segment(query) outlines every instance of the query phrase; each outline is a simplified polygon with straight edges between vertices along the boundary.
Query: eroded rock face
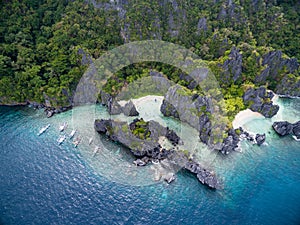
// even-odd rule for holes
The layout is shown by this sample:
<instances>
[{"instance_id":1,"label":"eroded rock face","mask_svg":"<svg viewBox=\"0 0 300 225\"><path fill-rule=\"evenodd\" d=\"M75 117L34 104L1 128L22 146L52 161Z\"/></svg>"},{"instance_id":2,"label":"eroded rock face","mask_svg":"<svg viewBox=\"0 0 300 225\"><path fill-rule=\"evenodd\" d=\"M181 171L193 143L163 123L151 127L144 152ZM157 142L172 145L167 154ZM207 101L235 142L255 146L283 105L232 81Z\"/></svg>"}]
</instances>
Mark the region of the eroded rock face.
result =
<instances>
[{"instance_id":1,"label":"eroded rock face","mask_svg":"<svg viewBox=\"0 0 300 225\"><path fill-rule=\"evenodd\" d=\"M217 179L215 175L212 171L207 170L202 167L196 162L192 160L191 160L186 163L185 168L186 169L191 172L195 174L196 174L197 178L202 184L206 184L209 187L215 189L220 189L221 187L221 185Z\"/></svg>"},{"instance_id":2,"label":"eroded rock face","mask_svg":"<svg viewBox=\"0 0 300 225\"><path fill-rule=\"evenodd\" d=\"M228 137L226 137L223 141L222 146L220 150L220 152L227 155L228 154L233 151L237 150L238 148L238 144L240 140L240 136L238 135L234 129L230 129L228 133Z\"/></svg>"},{"instance_id":3,"label":"eroded rock face","mask_svg":"<svg viewBox=\"0 0 300 225\"><path fill-rule=\"evenodd\" d=\"M139 114L139 113L136 108L132 101L130 99L130 101L126 103L124 107L123 106L122 110L124 114L124 115L129 116L138 116Z\"/></svg>"},{"instance_id":4,"label":"eroded rock face","mask_svg":"<svg viewBox=\"0 0 300 225\"><path fill-rule=\"evenodd\" d=\"M210 99L204 96L194 95L192 94L190 95L183 91L179 85L176 85L171 87L165 96L161 107L161 111L164 116L172 116L179 119L183 122L185 122L199 131L199 136L201 141L206 144L213 149L219 151L223 154L228 154L239 149L238 145L240 140L240 135L243 134L249 140L254 142L255 137L251 137L247 132L245 132L240 128L235 130L233 129L228 130L225 138L223 138L223 133L218 139L220 139L218 143L211 143L212 135L220 135L218 134L212 134L213 125L210 119L210 114L213 113L213 109L212 104ZM267 96L271 98L275 95L271 92L266 93L266 89L259 89L255 94L258 98ZM263 110L272 110L266 108L269 106L265 104ZM262 106L261 102L259 102L261 105L259 105L258 110L261 110Z\"/></svg>"},{"instance_id":5,"label":"eroded rock face","mask_svg":"<svg viewBox=\"0 0 300 225\"><path fill-rule=\"evenodd\" d=\"M198 180L209 187L215 189L222 188L215 174L199 165L196 161L189 159L186 155L181 152L175 152L173 148L169 149L162 148L158 143L158 137L164 136L175 145L179 144L180 138L174 131L167 128L152 120L147 122L142 120L136 119L129 125L125 122L119 122L112 120L96 120L94 126L97 131L108 136L112 141L116 141L122 144L129 149L137 159L133 161L136 166L144 166L153 161L162 162L168 160L180 168L182 167L195 174ZM134 131L137 128L143 128L146 132L150 131L150 136L146 139L137 138ZM171 183L175 177L173 173L163 177L168 183Z\"/></svg>"},{"instance_id":6,"label":"eroded rock face","mask_svg":"<svg viewBox=\"0 0 300 225\"><path fill-rule=\"evenodd\" d=\"M289 97L300 97L300 79L299 79L295 76L291 77L288 75L287 75L280 81L276 87L276 90L275 90L277 94Z\"/></svg>"},{"instance_id":7,"label":"eroded rock face","mask_svg":"<svg viewBox=\"0 0 300 225\"><path fill-rule=\"evenodd\" d=\"M221 79L225 83L231 83L231 80L236 81L241 77L242 71L242 56L239 52L239 51L236 47L232 47L231 51L229 55L229 59L225 61L222 67L224 71L224 72Z\"/></svg>"},{"instance_id":8,"label":"eroded rock face","mask_svg":"<svg viewBox=\"0 0 300 225\"><path fill-rule=\"evenodd\" d=\"M123 107L109 94L102 90L100 93L101 99L101 104L107 107L109 115L117 115L123 113L127 116L138 116L139 114L135 106L131 100L124 105L126 106Z\"/></svg>"},{"instance_id":9,"label":"eroded rock face","mask_svg":"<svg viewBox=\"0 0 300 225\"><path fill-rule=\"evenodd\" d=\"M243 100L245 104L251 106L249 107L253 112L258 112L265 116L265 117L270 118L277 114L279 107L278 105L273 105L272 99L274 95L271 91L268 91L263 87L256 88L258 89L250 88L248 89L243 96Z\"/></svg>"},{"instance_id":10,"label":"eroded rock face","mask_svg":"<svg viewBox=\"0 0 300 225\"><path fill-rule=\"evenodd\" d=\"M186 93L183 88L178 85L173 85L175 86L170 87L164 98L163 103L161 107L161 111L164 116L171 116L175 118L179 118L183 122L187 123L199 131L203 128L198 126L200 126L199 119L200 116L211 112L211 106L210 99L205 96L197 96L195 97Z\"/></svg>"},{"instance_id":11,"label":"eroded rock face","mask_svg":"<svg viewBox=\"0 0 300 225\"><path fill-rule=\"evenodd\" d=\"M260 135L262 134L256 134L255 139L258 146L262 145L265 141L266 137L266 135L264 134Z\"/></svg>"},{"instance_id":12,"label":"eroded rock face","mask_svg":"<svg viewBox=\"0 0 300 225\"><path fill-rule=\"evenodd\" d=\"M282 52L280 51L271 51L263 56L263 60L262 65L267 67L266 68L266 69L261 72L262 73L258 75L255 80L258 83L265 83L267 79L275 79L279 74L283 67L286 67L288 73L293 73L299 68L299 64L295 58L287 59L283 58L282 56Z\"/></svg>"},{"instance_id":13,"label":"eroded rock face","mask_svg":"<svg viewBox=\"0 0 300 225\"><path fill-rule=\"evenodd\" d=\"M298 138L300 138L300 121L296 122L297 123L292 124L286 121L281 121L279 122L274 122L272 126L276 133L280 135L281 136L291 135L295 135Z\"/></svg>"}]
</instances>

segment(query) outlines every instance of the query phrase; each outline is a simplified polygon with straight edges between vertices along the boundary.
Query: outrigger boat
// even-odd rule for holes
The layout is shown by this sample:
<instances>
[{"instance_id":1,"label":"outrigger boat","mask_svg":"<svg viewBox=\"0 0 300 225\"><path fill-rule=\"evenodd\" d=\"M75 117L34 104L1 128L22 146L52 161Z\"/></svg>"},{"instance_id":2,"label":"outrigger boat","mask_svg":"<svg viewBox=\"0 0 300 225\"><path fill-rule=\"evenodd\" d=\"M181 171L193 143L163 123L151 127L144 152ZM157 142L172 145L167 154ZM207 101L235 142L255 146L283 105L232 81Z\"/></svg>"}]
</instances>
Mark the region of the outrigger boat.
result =
<instances>
[{"instance_id":1,"label":"outrigger boat","mask_svg":"<svg viewBox=\"0 0 300 225\"><path fill-rule=\"evenodd\" d=\"M72 139L77 131L76 129L73 129L69 136L70 139Z\"/></svg>"},{"instance_id":2,"label":"outrigger boat","mask_svg":"<svg viewBox=\"0 0 300 225\"><path fill-rule=\"evenodd\" d=\"M101 148L98 146L96 146L93 153L93 156L94 158L97 153Z\"/></svg>"},{"instance_id":3,"label":"outrigger boat","mask_svg":"<svg viewBox=\"0 0 300 225\"><path fill-rule=\"evenodd\" d=\"M61 135L58 139L57 141L60 146L65 140L66 138L66 135Z\"/></svg>"},{"instance_id":4,"label":"outrigger boat","mask_svg":"<svg viewBox=\"0 0 300 225\"><path fill-rule=\"evenodd\" d=\"M73 142L75 148L78 146L81 141L81 138L79 137L77 137Z\"/></svg>"},{"instance_id":5,"label":"outrigger boat","mask_svg":"<svg viewBox=\"0 0 300 225\"><path fill-rule=\"evenodd\" d=\"M38 136L39 136L45 132L50 126L50 124L47 125L41 128L38 134Z\"/></svg>"},{"instance_id":6,"label":"outrigger boat","mask_svg":"<svg viewBox=\"0 0 300 225\"><path fill-rule=\"evenodd\" d=\"M64 131L67 127L67 123L65 121L63 124L59 126L59 128L60 132Z\"/></svg>"}]
</instances>

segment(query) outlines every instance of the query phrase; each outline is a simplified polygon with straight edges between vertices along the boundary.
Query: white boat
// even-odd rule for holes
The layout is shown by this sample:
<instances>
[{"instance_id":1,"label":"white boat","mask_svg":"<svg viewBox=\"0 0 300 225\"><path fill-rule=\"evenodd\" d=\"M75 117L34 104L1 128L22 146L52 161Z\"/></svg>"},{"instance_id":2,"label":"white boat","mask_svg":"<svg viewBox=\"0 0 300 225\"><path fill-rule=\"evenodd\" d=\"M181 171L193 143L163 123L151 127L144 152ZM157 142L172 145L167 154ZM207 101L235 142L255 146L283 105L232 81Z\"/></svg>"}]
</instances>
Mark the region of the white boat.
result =
<instances>
[{"instance_id":1,"label":"white boat","mask_svg":"<svg viewBox=\"0 0 300 225\"><path fill-rule=\"evenodd\" d=\"M101 148L98 146L96 146L93 153L93 156L94 158L97 153Z\"/></svg>"},{"instance_id":2,"label":"white boat","mask_svg":"<svg viewBox=\"0 0 300 225\"><path fill-rule=\"evenodd\" d=\"M78 146L81 141L81 138L79 137L77 137L73 142L75 148Z\"/></svg>"},{"instance_id":3,"label":"white boat","mask_svg":"<svg viewBox=\"0 0 300 225\"><path fill-rule=\"evenodd\" d=\"M91 145L93 141L93 140L92 136L89 140L89 145Z\"/></svg>"},{"instance_id":4,"label":"white boat","mask_svg":"<svg viewBox=\"0 0 300 225\"><path fill-rule=\"evenodd\" d=\"M69 136L70 139L72 139L77 131L76 129L73 129Z\"/></svg>"},{"instance_id":5,"label":"white boat","mask_svg":"<svg viewBox=\"0 0 300 225\"><path fill-rule=\"evenodd\" d=\"M41 128L38 134L39 136L45 132L50 126L50 124L47 125Z\"/></svg>"},{"instance_id":6,"label":"white boat","mask_svg":"<svg viewBox=\"0 0 300 225\"><path fill-rule=\"evenodd\" d=\"M59 145L63 143L65 141L66 137L66 135L61 135L58 139L57 141Z\"/></svg>"},{"instance_id":7,"label":"white boat","mask_svg":"<svg viewBox=\"0 0 300 225\"><path fill-rule=\"evenodd\" d=\"M59 128L60 132L64 131L67 127L67 123L65 121L63 124L59 126Z\"/></svg>"}]
</instances>

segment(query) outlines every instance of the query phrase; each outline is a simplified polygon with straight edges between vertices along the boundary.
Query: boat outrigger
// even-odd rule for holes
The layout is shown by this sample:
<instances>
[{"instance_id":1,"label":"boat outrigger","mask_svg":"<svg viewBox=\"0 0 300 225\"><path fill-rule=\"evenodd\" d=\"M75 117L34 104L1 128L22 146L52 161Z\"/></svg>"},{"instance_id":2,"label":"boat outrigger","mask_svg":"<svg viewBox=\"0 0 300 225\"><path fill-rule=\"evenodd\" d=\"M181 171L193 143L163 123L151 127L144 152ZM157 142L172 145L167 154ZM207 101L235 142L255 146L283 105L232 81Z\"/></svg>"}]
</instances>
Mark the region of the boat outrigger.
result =
<instances>
[{"instance_id":1,"label":"boat outrigger","mask_svg":"<svg viewBox=\"0 0 300 225\"><path fill-rule=\"evenodd\" d=\"M60 146L65 140L66 138L66 135L61 135L58 139L57 141Z\"/></svg>"},{"instance_id":2,"label":"boat outrigger","mask_svg":"<svg viewBox=\"0 0 300 225\"><path fill-rule=\"evenodd\" d=\"M50 124L47 125L41 128L38 134L38 136L39 136L45 132L50 126Z\"/></svg>"},{"instance_id":3,"label":"boat outrigger","mask_svg":"<svg viewBox=\"0 0 300 225\"><path fill-rule=\"evenodd\" d=\"M59 126L59 128L60 132L64 131L67 127L67 125L68 127L67 122L64 122L63 124Z\"/></svg>"},{"instance_id":4,"label":"boat outrigger","mask_svg":"<svg viewBox=\"0 0 300 225\"><path fill-rule=\"evenodd\" d=\"M69 136L70 139L72 139L77 131L76 129L73 129Z\"/></svg>"}]
</instances>

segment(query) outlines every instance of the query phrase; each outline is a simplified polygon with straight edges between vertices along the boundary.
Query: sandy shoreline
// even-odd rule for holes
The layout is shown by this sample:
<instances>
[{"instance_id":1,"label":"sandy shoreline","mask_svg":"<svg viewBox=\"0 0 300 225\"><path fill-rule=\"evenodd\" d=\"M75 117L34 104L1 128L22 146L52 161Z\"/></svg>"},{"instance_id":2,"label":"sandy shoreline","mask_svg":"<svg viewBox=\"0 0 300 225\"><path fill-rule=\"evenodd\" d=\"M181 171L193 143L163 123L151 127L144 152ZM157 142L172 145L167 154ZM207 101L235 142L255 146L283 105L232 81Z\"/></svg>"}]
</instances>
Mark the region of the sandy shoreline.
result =
<instances>
[{"instance_id":1,"label":"sandy shoreline","mask_svg":"<svg viewBox=\"0 0 300 225\"><path fill-rule=\"evenodd\" d=\"M145 96L137 99L132 99L132 101L136 107L142 106L146 104L148 103L146 102L154 102L155 100L159 102L163 100L164 97L163 96L147 95L149 96ZM129 101L123 100L117 102L122 106L123 106Z\"/></svg>"},{"instance_id":2,"label":"sandy shoreline","mask_svg":"<svg viewBox=\"0 0 300 225\"><path fill-rule=\"evenodd\" d=\"M235 118L232 123L234 129L241 127L246 123L254 119L259 118L264 118L264 116L257 112L254 112L249 109L247 109L238 113L235 117Z\"/></svg>"}]
</instances>

